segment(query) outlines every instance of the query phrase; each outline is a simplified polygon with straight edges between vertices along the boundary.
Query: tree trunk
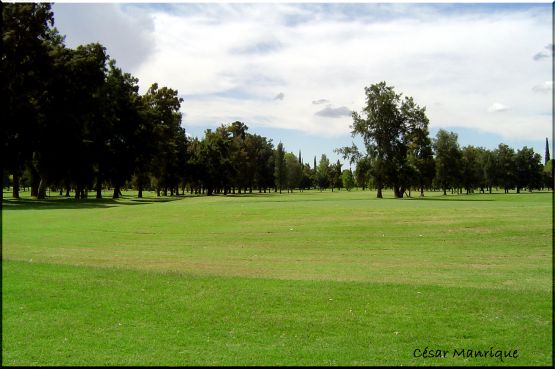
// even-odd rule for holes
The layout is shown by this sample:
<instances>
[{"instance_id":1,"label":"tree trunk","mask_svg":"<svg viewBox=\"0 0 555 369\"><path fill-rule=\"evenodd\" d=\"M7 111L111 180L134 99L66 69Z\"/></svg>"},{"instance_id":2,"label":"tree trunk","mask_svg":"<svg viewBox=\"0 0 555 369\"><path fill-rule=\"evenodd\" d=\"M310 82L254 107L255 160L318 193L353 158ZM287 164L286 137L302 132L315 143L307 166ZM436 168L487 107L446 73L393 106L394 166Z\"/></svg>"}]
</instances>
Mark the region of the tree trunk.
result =
<instances>
[{"instance_id":1,"label":"tree trunk","mask_svg":"<svg viewBox=\"0 0 555 369\"><path fill-rule=\"evenodd\" d=\"M75 192L75 199L77 200L81 198L81 189L80 185L77 185Z\"/></svg>"},{"instance_id":2,"label":"tree trunk","mask_svg":"<svg viewBox=\"0 0 555 369\"><path fill-rule=\"evenodd\" d=\"M97 177L96 190L96 197L97 199L101 199L102 197L102 183L101 178L99 173Z\"/></svg>"},{"instance_id":3,"label":"tree trunk","mask_svg":"<svg viewBox=\"0 0 555 369\"><path fill-rule=\"evenodd\" d=\"M378 185L377 190L377 198L383 198L382 192L382 188L381 185Z\"/></svg>"},{"instance_id":4,"label":"tree trunk","mask_svg":"<svg viewBox=\"0 0 555 369\"><path fill-rule=\"evenodd\" d=\"M21 198L20 197L19 192L19 175L17 174L13 174L13 181L12 192L12 196L17 199Z\"/></svg>"},{"instance_id":5,"label":"tree trunk","mask_svg":"<svg viewBox=\"0 0 555 369\"><path fill-rule=\"evenodd\" d=\"M38 197L38 183L34 182L32 182L31 187L31 196L34 197Z\"/></svg>"},{"instance_id":6,"label":"tree trunk","mask_svg":"<svg viewBox=\"0 0 555 369\"><path fill-rule=\"evenodd\" d=\"M41 176L39 183L39 185L37 191L37 198L40 199L45 199L46 197L46 178L45 178Z\"/></svg>"},{"instance_id":7,"label":"tree trunk","mask_svg":"<svg viewBox=\"0 0 555 369\"><path fill-rule=\"evenodd\" d=\"M120 198L120 186L118 185L116 185L114 186L113 197L111 198L116 199Z\"/></svg>"}]
</instances>

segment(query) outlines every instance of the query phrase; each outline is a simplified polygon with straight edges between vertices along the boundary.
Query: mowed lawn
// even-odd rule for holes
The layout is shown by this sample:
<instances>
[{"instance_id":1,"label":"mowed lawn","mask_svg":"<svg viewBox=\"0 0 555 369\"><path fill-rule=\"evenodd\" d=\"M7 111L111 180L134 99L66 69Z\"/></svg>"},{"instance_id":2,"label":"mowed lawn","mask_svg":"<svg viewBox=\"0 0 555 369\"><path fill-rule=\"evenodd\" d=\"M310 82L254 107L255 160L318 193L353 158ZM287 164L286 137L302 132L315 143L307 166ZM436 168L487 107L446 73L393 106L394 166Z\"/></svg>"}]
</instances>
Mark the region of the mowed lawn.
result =
<instances>
[{"instance_id":1,"label":"mowed lawn","mask_svg":"<svg viewBox=\"0 0 555 369\"><path fill-rule=\"evenodd\" d=\"M342 191L203 197L125 199L81 200L54 198L44 201L11 199L4 193L2 220L2 365L495 365L552 365L552 193L449 195L427 193L425 199L376 199L374 191ZM462 350L518 351L518 358L464 357L453 353ZM448 351L445 358L414 357L426 349Z\"/></svg>"}]
</instances>

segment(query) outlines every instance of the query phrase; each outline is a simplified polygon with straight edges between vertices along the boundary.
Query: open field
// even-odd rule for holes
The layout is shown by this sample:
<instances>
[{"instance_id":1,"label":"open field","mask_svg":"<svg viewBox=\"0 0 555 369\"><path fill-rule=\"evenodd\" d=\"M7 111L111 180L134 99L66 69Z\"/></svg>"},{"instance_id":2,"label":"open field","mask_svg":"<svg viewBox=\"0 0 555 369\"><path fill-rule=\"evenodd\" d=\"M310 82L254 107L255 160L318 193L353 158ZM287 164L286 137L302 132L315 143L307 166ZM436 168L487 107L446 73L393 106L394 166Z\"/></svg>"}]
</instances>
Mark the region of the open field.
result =
<instances>
[{"instance_id":1,"label":"open field","mask_svg":"<svg viewBox=\"0 0 555 369\"><path fill-rule=\"evenodd\" d=\"M106 365L498 365L550 365L552 361L552 193L449 195L429 192L425 199L375 199L375 191L306 192L302 193L206 197L82 200L56 198L44 201L4 199L2 218L3 297L2 358L4 365L44 364ZM489 350L518 350L518 358L479 358L453 357L454 350ZM414 357L415 349L449 350L446 358Z\"/></svg>"}]
</instances>

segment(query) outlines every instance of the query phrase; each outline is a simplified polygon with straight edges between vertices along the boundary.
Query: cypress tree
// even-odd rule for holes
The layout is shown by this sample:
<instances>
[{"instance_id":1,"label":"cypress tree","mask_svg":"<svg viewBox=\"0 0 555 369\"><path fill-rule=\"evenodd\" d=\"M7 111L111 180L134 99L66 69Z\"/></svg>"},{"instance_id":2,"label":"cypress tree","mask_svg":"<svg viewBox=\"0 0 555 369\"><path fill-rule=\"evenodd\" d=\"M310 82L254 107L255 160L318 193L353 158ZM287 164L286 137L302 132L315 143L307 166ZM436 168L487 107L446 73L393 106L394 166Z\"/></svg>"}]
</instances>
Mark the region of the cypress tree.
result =
<instances>
[{"instance_id":1,"label":"cypress tree","mask_svg":"<svg viewBox=\"0 0 555 369\"><path fill-rule=\"evenodd\" d=\"M549 149L548 138L546 137L545 153L544 164L548 164L547 163L550 159L550 153Z\"/></svg>"}]
</instances>

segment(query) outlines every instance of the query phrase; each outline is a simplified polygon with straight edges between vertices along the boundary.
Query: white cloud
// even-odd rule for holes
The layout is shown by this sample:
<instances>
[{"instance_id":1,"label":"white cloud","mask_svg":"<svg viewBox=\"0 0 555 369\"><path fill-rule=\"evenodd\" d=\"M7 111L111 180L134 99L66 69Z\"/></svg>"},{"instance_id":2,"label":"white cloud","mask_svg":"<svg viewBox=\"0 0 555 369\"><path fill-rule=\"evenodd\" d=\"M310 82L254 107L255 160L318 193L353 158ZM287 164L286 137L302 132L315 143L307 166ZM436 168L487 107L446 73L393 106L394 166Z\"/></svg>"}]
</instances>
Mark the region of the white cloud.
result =
<instances>
[{"instance_id":1,"label":"white cloud","mask_svg":"<svg viewBox=\"0 0 555 369\"><path fill-rule=\"evenodd\" d=\"M148 61L149 55L155 51L154 33L156 32L153 21L149 14L140 9L130 6L123 7L117 4L72 4L65 3L53 5L55 24L66 37L66 46L75 47L82 44L99 42L107 48L107 53L127 72L134 73L140 64Z\"/></svg>"},{"instance_id":2,"label":"white cloud","mask_svg":"<svg viewBox=\"0 0 555 369\"><path fill-rule=\"evenodd\" d=\"M536 85L531 89L535 92L544 93L549 93L553 91L553 81L544 81L544 82L538 85Z\"/></svg>"},{"instance_id":3,"label":"white cloud","mask_svg":"<svg viewBox=\"0 0 555 369\"><path fill-rule=\"evenodd\" d=\"M504 112L510 109L509 108L509 107L501 103L497 102L495 102L487 108L487 111L491 113Z\"/></svg>"},{"instance_id":4,"label":"white cloud","mask_svg":"<svg viewBox=\"0 0 555 369\"><path fill-rule=\"evenodd\" d=\"M552 58L553 54L554 46L553 44L549 44L544 47L545 50L542 51L537 53L533 56L533 60L538 61L545 59Z\"/></svg>"},{"instance_id":5,"label":"white cloud","mask_svg":"<svg viewBox=\"0 0 555 369\"><path fill-rule=\"evenodd\" d=\"M349 133L350 117L345 114L334 119L314 114L317 102L361 111L365 102L364 87L383 80L405 95L412 96L419 105L426 106L432 127L457 127L476 128L506 137L544 138L551 135L551 95L537 93L548 87L537 82L551 80L551 64L533 61L532 55L545 51L545 44L552 38L550 5L509 8L500 3L499 11L481 10L472 5L428 6L413 4L303 5L281 4L174 4L168 8L121 6L104 21L100 34L114 34L110 22L117 24L129 22L131 11L148 26L133 28L148 45L153 45L129 71L139 78L142 92L154 81L177 89L186 96L182 108L187 114L184 125L203 125L242 120L252 128L259 126L287 128L330 137ZM134 53L135 43L107 45L110 55ZM503 114L490 114L483 104L502 100L504 107L511 107ZM115 28L121 30L116 38L134 40L127 28ZM288 96L277 104L271 97L283 90Z\"/></svg>"},{"instance_id":6,"label":"white cloud","mask_svg":"<svg viewBox=\"0 0 555 369\"><path fill-rule=\"evenodd\" d=\"M334 118L338 118L348 116L346 117L351 117L352 113L353 112L346 107L344 106L333 108L331 104L328 104L325 108L316 112L315 115L325 117Z\"/></svg>"}]
</instances>

